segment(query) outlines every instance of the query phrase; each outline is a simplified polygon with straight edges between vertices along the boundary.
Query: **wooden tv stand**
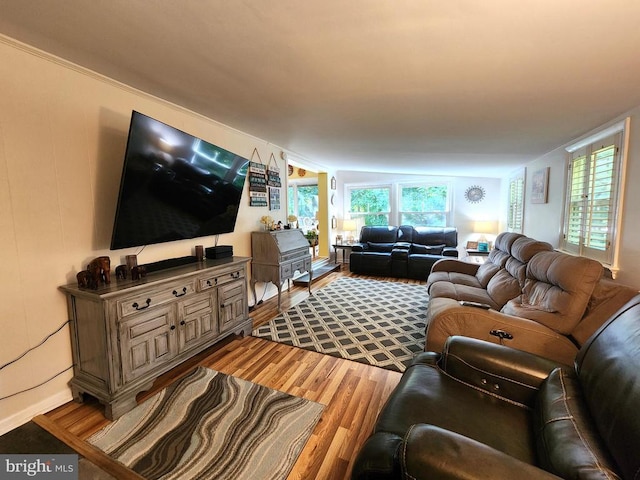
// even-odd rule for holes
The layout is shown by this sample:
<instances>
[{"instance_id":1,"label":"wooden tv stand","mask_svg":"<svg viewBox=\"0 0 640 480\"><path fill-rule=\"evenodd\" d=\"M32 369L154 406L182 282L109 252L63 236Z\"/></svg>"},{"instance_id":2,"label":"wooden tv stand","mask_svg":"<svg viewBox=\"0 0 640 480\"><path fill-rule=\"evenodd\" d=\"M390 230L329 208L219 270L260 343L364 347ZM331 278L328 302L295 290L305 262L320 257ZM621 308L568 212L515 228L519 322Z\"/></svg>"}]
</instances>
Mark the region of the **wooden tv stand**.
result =
<instances>
[{"instance_id":1,"label":"wooden tv stand","mask_svg":"<svg viewBox=\"0 0 640 480\"><path fill-rule=\"evenodd\" d=\"M74 367L74 378L70 381L74 400L82 402L84 393L89 393L105 405L105 416L113 420L135 407L137 394L150 388L158 376L231 334L251 334L252 320L248 315L247 284L247 266L251 258L233 257L195 263L152 273L139 280L116 280L112 275L112 283L94 290L80 289L74 284L60 287L67 297L70 318Z\"/></svg>"}]
</instances>

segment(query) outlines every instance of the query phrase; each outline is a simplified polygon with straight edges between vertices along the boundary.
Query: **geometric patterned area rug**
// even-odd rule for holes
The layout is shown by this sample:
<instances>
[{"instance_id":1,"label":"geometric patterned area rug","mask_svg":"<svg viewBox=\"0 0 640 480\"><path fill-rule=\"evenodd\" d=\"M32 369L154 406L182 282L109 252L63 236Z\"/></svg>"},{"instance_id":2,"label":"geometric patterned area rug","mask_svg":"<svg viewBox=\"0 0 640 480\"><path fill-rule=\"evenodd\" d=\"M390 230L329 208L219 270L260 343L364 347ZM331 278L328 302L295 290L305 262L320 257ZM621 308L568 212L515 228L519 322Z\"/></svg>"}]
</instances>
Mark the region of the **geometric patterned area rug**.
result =
<instances>
[{"instance_id":1,"label":"geometric patterned area rug","mask_svg":"<svg viewBox=\"0 0 640 480\"><path fill-rule=\"evenodd\" d=\"M253 336L367 364L403 372L415 354L424 349L425 338L426 314L428 299L426 285L398 283L364 279L340 278L314 293L304 301L294 306L268 323L253 330Z\"/></svg>"},{"instance_id":2,"label":"geometric patterned area rug","mask_svg":"<svg viewBox=\"0 0 640 480\"><path fill-rule=\"evenodd\" d=\"M200 366L187 376L164 389L89 438L87 441L147 479L285 479L311 434L323 410L323 405L290 395Z\"/></svg>"}]
</instances>

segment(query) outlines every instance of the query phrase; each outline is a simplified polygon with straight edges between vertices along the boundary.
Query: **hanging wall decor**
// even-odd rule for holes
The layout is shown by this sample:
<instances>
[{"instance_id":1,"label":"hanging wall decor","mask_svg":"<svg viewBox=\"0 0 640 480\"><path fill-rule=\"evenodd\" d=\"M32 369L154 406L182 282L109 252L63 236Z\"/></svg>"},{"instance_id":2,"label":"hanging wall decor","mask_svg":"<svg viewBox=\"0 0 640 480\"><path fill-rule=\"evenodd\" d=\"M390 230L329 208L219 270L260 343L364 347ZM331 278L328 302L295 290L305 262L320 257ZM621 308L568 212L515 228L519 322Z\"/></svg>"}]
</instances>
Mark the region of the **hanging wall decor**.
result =
<instances>
[{"instance_id":1,"label":"hanging wall decor","mask_svg":"<svg viewBox=\"0 0 640 480\"><path fill-rule=\"evenodd\" d=\"M543 204L548 202L548 188L550 167L546 167L534 172L532 176L531 197L531 203L538 204Z\"/></svg>"},{"instance_id":2,"label":"hanging wall decor","mask_svg":"<svg viewBox=\"0 0 640 480\"><path fill-rule=\"evenodd\" d=\"M277 187L269 187L269 209L272 210L280 210L280 191L281 189Z\"/></svg>"},{"instance_id":3,"label":"hanging wall decor","mask_svg":"<svg viewBox=\"0 0 640 480\"><path fill-rule=\"evenodd\" d=\"M280 170L277 164L275 157L272 152L267 167L267 183L269 191L269 210L280 210L280 191L282 185L280 175Z\"/></svg>"},{"instance_id":4,"label":"hanging wall decor","mask_svg":"<svg viewBox=\"0 0 640 480\"><path fill-rule=\"evenodd\" d=\"M256 148L255 147L249 165L249 184L250 206L254 206L259 207L268 206L267 191L267 180L266 167L262 162ZM253 159L254 155L257 155L259 162L254 162Z\"/></svg>"}]
</instances>

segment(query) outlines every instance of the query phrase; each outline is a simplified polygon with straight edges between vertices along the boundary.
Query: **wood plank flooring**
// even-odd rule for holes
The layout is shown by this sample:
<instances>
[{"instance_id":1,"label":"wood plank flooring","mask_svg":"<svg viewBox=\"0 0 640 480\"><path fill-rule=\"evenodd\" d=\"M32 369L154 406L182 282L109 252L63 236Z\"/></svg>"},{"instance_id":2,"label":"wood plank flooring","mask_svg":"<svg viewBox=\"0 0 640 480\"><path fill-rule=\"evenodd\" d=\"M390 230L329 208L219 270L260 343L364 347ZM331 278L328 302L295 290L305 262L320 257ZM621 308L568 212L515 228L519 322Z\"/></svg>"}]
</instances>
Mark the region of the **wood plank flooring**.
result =
<instances>
[{"instance_id":1,"label":"wood plank flooring","mask_svg":"<svg viewBox=\"0 0 640 480\"><path fill-rule=\"evenodd\" d=\"M152 389L139 395L137 401L142 401L175 380L189 373L195 366L200 365L326 405L321 418L288 478L292 479L349 479L353 461L360 447L370 434L379 411L401 377L399 373L324 355L249 336L244 338L234 337L214 346L157 379ZM84 440L110 422L103 416L104 408L94 400L81 404L70 402L46 414L39 422L53 432L61 433L77 448L74 438ZM279 314L275 297L262 303L250 313L256 326L266 323ZM348 276L409 283L425 283L416 281L352 275L343 267L343 271L335 272L313 283L312 290L319 289L341 276ZM282 309L285 310L308 297L307 288L291 286L290 290L284 289L282 295ZM83 455L105 469L104 459L89 448Z\"/></svg>"}]
</instances>

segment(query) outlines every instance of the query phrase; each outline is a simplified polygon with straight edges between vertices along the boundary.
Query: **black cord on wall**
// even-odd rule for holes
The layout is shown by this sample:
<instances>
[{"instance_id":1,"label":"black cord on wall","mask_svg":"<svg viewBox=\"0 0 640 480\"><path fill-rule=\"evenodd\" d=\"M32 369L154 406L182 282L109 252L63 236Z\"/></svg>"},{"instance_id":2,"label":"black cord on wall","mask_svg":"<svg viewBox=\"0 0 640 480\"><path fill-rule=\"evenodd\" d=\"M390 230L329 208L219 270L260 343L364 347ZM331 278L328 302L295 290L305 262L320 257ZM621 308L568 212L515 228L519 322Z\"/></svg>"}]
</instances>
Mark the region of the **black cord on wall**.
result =
<instances>
[{"instance_id":1,"label":"black cord on wall","mask_svg":"<svg viewBox=\"0 0 640 480\"><path fill-rule=\"evenodd\" d=\"M66 325L71 322L68 320L61 325L53 332L48 335L37 345L28 349L24 352L14 359L0 366L0 370L1 370L10 365L16 362L25 356L32 351L41 346L50 338L61 330Z\"/></svg>"},{"instance_id":2,"label":"black cord on wall","mask_svg":"<svg viewBox=\"0 0 640 480\"><path fill-rule=\"evenodd\" d=\"M27 354L43 345L49 339L54 335L63 329L64 326L71 322L68 320L62 324L54 331L45 337L39 344L32 347L28 349L24 352L14 359L0 366L0 370L1 370L15 363L27 355ZM48 379L36 385L14 393L1 397L0 396L0 401L4 400L37 388L45 384L67 371L74 367L72 365L57 373Z\"/></svg>"}]
</instances>

